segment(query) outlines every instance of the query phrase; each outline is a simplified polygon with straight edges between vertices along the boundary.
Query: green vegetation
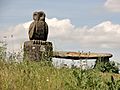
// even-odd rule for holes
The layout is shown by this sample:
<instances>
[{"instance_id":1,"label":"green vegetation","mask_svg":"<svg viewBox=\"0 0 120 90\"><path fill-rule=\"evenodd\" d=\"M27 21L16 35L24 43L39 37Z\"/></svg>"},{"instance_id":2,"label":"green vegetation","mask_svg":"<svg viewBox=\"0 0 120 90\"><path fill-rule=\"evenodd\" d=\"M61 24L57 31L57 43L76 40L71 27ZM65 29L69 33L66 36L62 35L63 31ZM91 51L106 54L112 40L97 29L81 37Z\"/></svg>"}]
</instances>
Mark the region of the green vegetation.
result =
<instances>
[{"instance_id":1,"label":"green vegetation","mask_svg":"<svg viewBox=\"0 0 120 90\"><path fill-rule=\"evenodd\" d=\"M13 56L14 56L17 58L16 54L12 54L12 56L8 61L5 61L6 46L1 46L0 49L0 90L120 90L120 75L114 73L118 73L118 69L115 65L115 64L110 62L104 63L97 63L95 69L81 70L83 69L72 67L74 68L61 67L63 68L57 68L52 65L51 66L51 62L45 61L38 62L32 61L28 60L30 61L25 60L21 62L17 62L13 61L16 59ZM2 44L4 45L3 42Z\"/></svg>"},{"instance_id":2,"label":"green vegetation","mask_svg":"<svg viewBox=\"0 0 120 90\"><path fill-rule=\"evenodd\" d=\"M6 55L6 51L7 47L6 49L7 44L5 42L1 41L0 42L0 59L3 60L5 59Z\"/></svg>"},{"instance_id":3,"label":"green vegetation","mask_svg":"<svg viewBox=\"0 0 120 90\"><path fill-rule=\"evenodd\" d=\"M95 69L83 70L75 68L72 69L68 68L56 68L52 66L48 65L48 63L44 62L32 62L28 61L20 62L20 63L0 61L0 90L120 90L120 78L119 74L107 73L103 73L96 70Z\"/></svg>"},{"instance_id":4,"label":"green vegetation","mask_svg":"<svg viewBox=\"0 0 120 90\"><path fill-rule=\"evenodd\" d=\"M105 72L118 73L119 72L119 68L115 65L115 62L111 61L109 62L97 62L96 67L95 65L95 69L104 73Z\"/></svg>"}]
</instances>

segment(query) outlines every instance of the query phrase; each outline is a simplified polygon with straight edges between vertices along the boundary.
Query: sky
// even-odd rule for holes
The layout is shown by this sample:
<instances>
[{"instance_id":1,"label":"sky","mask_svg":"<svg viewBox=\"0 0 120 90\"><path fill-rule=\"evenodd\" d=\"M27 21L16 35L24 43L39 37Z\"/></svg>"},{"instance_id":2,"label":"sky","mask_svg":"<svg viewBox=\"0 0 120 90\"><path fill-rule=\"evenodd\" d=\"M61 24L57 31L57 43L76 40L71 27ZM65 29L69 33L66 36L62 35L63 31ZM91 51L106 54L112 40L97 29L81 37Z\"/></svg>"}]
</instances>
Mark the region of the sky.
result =
<instances>
[{"instance_id":1,"label":"sky","mask_svg":"<svg viewBox=\"0 0 120 90\"><path fill-rule=\"evenodd\" d=\"M0 39L3 40L8 43L8 49L11 50L15 50L15 51L21 47L25 41L29 40L28 37L28 30L29 26L32 21L32 15L34 11L41 11L41 10L45 12L47 17L46 16L46 21L49 27L49 32L48 41L49 41L53 42L54 50L70 51L74 51L93 52L113 53L113 58L110 59L115 61L120 62L120 32L120 0L50 0L0 0ZM4 36L8 36L5 39Z\"/></svg>"}]
</instances>

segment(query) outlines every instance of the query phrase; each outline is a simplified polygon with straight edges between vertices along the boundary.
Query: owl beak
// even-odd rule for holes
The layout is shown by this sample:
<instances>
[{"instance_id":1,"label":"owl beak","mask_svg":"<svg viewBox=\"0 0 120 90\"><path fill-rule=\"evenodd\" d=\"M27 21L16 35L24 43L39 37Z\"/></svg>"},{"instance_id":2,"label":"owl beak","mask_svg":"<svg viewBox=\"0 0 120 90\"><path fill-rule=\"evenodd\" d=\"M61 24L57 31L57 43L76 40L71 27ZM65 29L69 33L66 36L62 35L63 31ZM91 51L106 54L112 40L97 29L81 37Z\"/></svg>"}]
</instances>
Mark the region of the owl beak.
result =
<instances>
[{"instance_id":1,"label":"owl beak","mask_svg":"<svg viewBox=\"0 0 120 90\"><path fill-rule=\"evenodd\" d=\"M41 19L39 20L45 20L45 17L43 16L39 18Z\"/></svg>"}]
</instances>

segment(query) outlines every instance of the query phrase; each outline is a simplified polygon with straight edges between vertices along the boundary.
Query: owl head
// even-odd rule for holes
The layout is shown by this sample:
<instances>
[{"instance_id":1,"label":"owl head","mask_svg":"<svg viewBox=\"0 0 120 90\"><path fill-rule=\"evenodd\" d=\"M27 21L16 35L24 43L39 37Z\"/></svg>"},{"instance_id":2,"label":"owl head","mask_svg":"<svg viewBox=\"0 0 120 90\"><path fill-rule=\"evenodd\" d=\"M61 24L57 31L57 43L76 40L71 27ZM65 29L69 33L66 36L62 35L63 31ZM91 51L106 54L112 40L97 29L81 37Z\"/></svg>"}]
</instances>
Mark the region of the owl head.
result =
<instances>
[{"instance_id":1,"label":"owl head","mask_svg":"<svg viewBox=\"0 0 120 90\"><path fill-rule=\"evenodd\" d=\"M45 17L46 17L45 13L42 11L38 11L40 12L34 12L33 15L33 20L38 21L45 21Z\"/></svg>"}]
</instances>

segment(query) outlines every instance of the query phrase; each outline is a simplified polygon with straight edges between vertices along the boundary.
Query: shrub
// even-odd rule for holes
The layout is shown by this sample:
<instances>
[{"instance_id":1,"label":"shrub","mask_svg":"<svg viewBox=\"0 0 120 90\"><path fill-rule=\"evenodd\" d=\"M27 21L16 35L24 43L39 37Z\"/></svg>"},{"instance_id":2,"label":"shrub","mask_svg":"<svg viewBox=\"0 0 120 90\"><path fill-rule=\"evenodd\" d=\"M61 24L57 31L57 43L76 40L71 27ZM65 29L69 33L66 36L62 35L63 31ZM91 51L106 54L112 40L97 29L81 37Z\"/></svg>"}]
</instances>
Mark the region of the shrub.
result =
<instances>
[{"instance_id":1,"label":"shrub","mask_svg":"<svg viewBox=\"0 0 120 90\"><path fill-rule=\"evenodd\" d=\"M6 54L7 44L4 42L0 41L0 58L1 60L5 60L6 56Z\"/></svg>"},{"instance_id":2,"label":"shrub","mask_svg":"<svg viewBox=\"0 0 120 90\"><path fill-rule=\"evenodd\" d=\"M108 62L97 62L95 68L97 70L103 72L107 72L118 73L119 71L118 67L114 64L116 63L112 61Z\"/></svg>"}]
</instances>

